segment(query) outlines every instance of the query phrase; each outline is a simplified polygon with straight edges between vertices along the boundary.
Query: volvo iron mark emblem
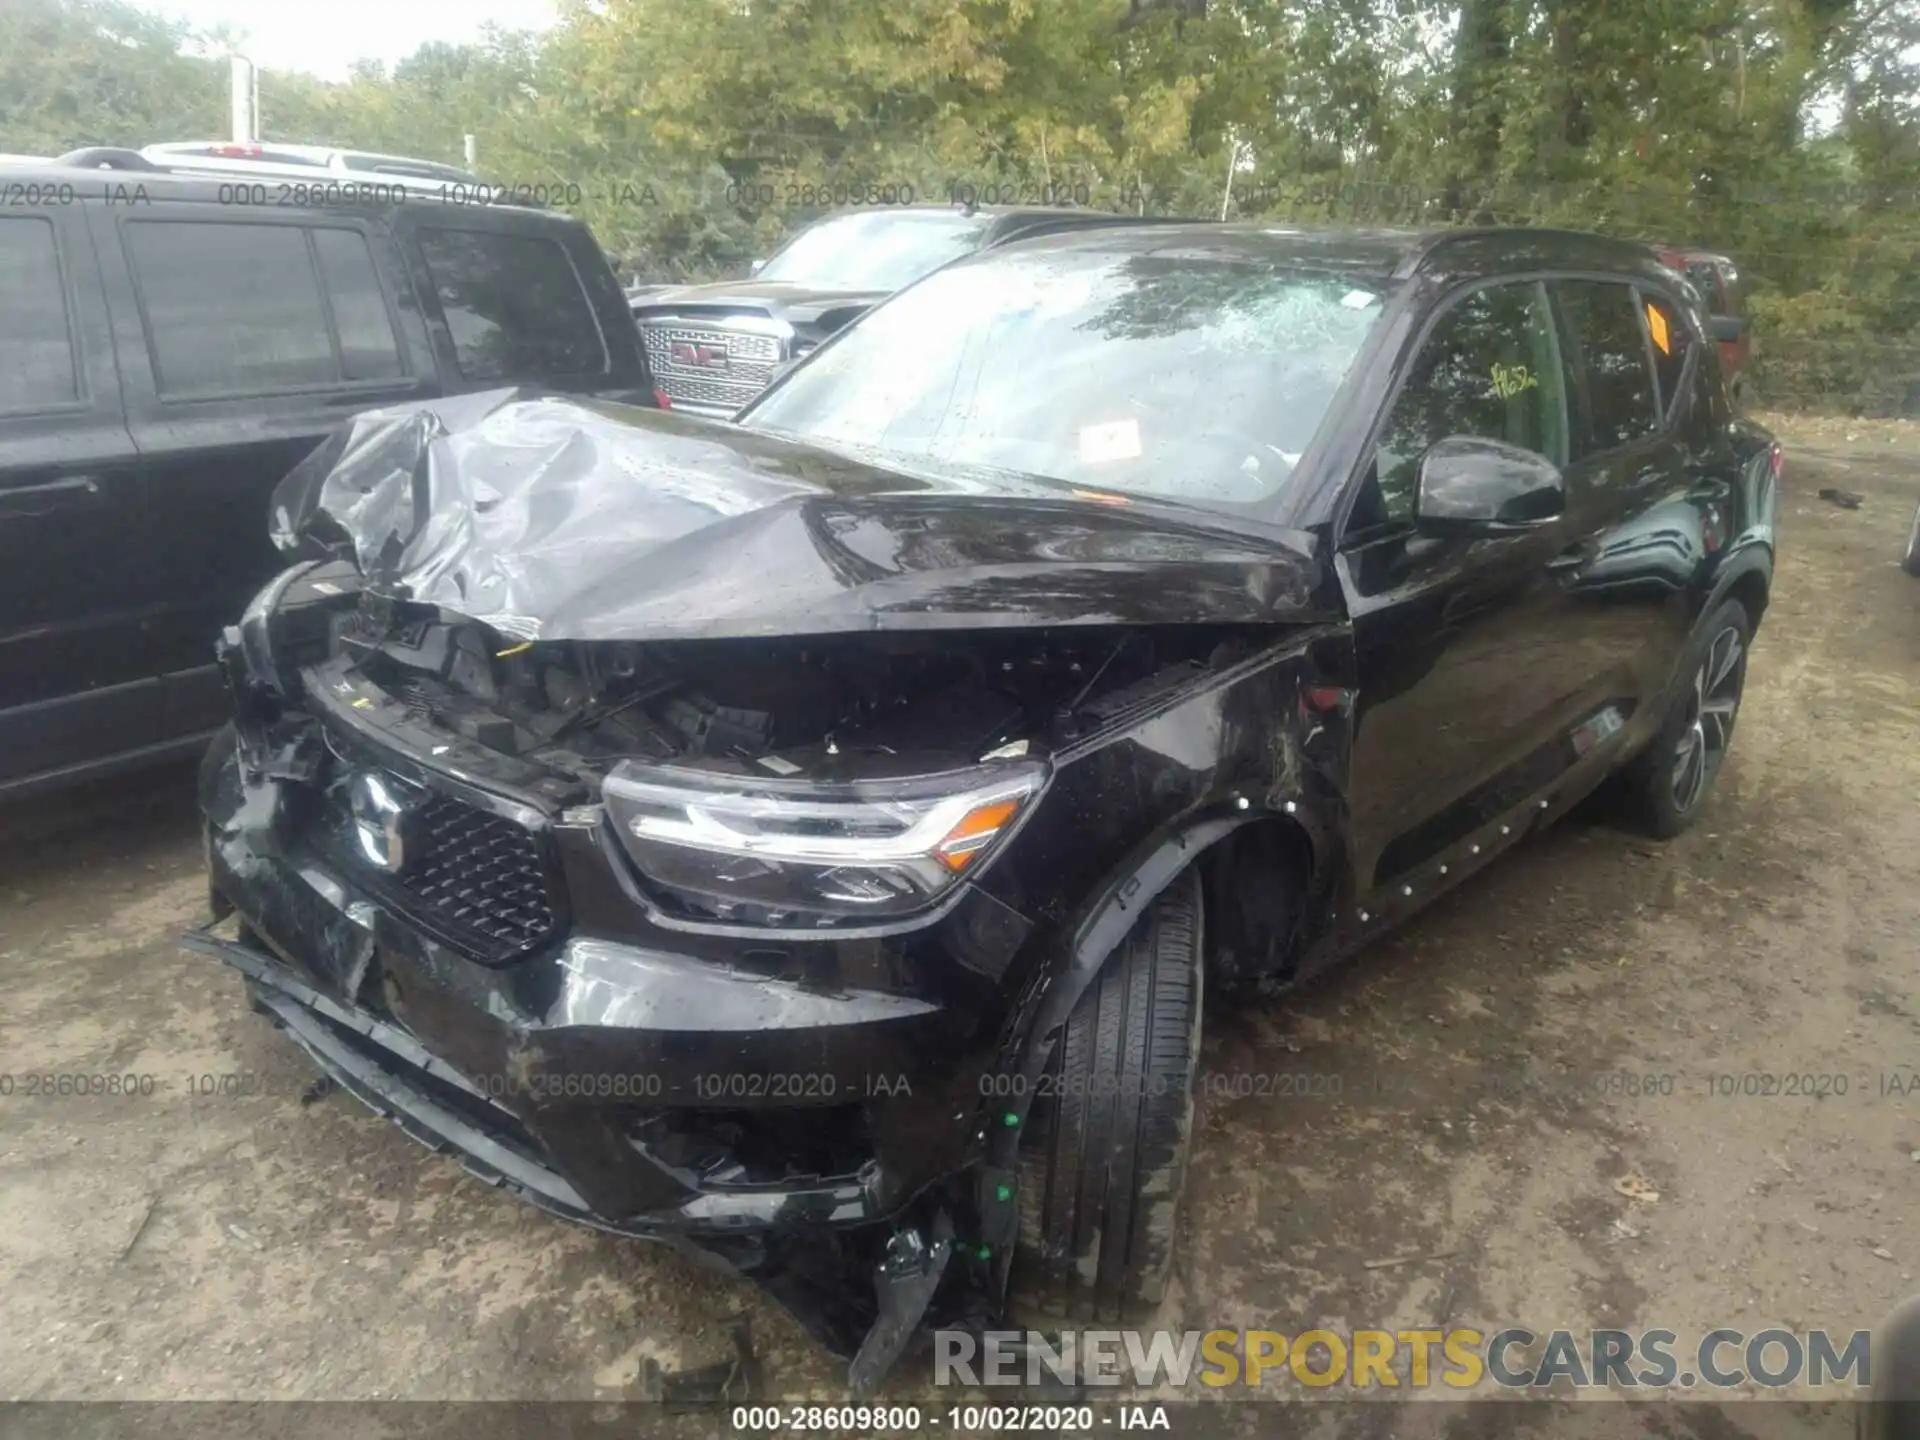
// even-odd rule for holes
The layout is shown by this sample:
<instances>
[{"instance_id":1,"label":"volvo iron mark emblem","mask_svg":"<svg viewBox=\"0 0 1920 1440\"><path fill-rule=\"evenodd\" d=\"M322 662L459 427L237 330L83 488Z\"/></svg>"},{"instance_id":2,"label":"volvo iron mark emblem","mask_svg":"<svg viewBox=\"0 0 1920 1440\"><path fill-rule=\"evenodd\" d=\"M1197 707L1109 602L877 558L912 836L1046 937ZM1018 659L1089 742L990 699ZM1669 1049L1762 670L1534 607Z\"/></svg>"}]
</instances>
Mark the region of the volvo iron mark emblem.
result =
<instances>
[{"instance_id":1,"label":"volvo iron mark emblem","mask_svg":"<svg viewBox=\"0 0 1920 1440\"><path fill-rule=\"evenodd\" d=\"M391 874L400 874L407 862L408 796L389 776L362 770L349 782L349 799L354 835L361 857L375 868Z\"/></svg>"}]
</instances>

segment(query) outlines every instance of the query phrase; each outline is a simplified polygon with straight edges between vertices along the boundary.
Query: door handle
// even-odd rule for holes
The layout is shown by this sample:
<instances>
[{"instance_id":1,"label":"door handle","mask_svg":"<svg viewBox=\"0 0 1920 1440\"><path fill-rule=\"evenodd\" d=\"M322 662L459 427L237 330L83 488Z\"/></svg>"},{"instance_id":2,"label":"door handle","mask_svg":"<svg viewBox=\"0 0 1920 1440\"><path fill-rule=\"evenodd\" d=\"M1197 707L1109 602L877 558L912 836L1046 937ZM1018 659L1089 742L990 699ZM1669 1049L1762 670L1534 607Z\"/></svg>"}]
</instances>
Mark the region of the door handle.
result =
<instances>
[{"instance_id":1,"label":"door handle","mask_svg":"<svg viewBox=\"0 0 1920 1440\"><path fill-rule=\"evenodd\" d=\"M91 475L78 475L38 484L8 487L0 490L0 514L38 515L61 504L96 499L102 492L102 483L99 477ZM48 504L22 507L16 501L44 500Z\"/></svg>"}]
</instances>

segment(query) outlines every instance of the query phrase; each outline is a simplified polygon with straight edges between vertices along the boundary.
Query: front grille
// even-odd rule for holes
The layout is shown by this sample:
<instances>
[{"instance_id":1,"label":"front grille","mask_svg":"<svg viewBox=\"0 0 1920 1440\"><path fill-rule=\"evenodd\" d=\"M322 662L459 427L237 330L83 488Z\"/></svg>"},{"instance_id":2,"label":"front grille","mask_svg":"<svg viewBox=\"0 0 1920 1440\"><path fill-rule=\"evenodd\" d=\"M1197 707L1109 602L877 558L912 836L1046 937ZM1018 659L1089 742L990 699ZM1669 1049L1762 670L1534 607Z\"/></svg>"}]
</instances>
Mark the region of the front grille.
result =
<instances>
[{"instance_id":1,"label":"front grille","mask_svg":"<svg viewBox=\"0 0 1920 1440\"><path fill-rule=\"evenodd\" d=\"M773 336L676 322L640 321L640 330L653 379L673 402L716 406L735 411L753 399L770 383L782 357L780 341ZM675 345L725 352L728 361L724 370L674 359Z\"/></svg>"},{"instance_id":2,"label":"front grille","mask_svg":"<svg viewBox=\"0 0 1920 1440\"><path fill-rule=\"evenodd\" d=\"M504 964L534 951L553 937L559 925L559 892L545 838L521 824L449 796L434 794L422 799L409 824L409 852L398 876L376 869L359 853L345 796L336 790L324 828L329 850L352 880L436 939L486 964Z\"/></svg>"}]
</instances>

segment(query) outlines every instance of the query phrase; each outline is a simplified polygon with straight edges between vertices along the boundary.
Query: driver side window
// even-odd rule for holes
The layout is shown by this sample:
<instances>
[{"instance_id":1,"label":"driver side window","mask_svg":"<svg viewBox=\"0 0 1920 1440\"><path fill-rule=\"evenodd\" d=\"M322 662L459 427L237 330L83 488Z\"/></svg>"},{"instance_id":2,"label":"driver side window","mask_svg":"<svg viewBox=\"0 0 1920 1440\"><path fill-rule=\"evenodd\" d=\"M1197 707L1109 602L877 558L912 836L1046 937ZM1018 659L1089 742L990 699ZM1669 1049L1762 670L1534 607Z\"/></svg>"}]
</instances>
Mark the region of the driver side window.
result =
<instances>
[{"instance_id":1,"label":"driver side window","mask_svg":"<svg viewBox=\"0 0 1920 1440\"><path fill-rule=\"evenodd\" d=\"M1414 514L1419 460L1428 448L1446 437L1464 435L1504 441L1534 451L1563 467L1567 462L1567 397L1558 339L1545 287L1537 281L1485 287L1451 308L1426 339L1380 435L1373 464L1353 518L1354 526L1410 522Z\"/></svg>"}]
</instances>

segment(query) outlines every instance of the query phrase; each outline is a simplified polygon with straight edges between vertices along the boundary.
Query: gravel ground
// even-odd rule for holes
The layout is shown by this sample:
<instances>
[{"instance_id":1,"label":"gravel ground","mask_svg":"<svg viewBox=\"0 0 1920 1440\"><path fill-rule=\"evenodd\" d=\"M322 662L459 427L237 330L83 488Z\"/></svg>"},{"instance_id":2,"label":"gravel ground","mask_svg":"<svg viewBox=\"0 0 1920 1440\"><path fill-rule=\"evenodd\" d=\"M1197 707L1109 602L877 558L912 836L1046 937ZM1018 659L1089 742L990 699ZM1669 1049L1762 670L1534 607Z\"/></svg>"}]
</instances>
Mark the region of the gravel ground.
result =
<instances>
[{"instance_id":1,"label":"gravel ground","mask_svg":"<svg viewBox=\"0 0 1920 1440\"><path fill-rule=\"evenodd\" d=\"M1628 1326L1858 1329L1920 1284L1920 1093L1897 1094L1920 1060L1919 582L1900 573L1896 556L1920 490L1920 432L1910 425L1781 425L1790 444L1775 601L1756 645L1738 736L1704 823L1675 843L1654 846L1598 819L1570 821L1447 898L1333 980L1282 1002L1212 1006L1179 1284L1164 1321L1182 1327ZM482 1185L338 1095L304 1104L305 1058L244 1005L236 978L173 944L205 905L187 772L170 772L0 815L0 1072L126 1072L156 1077L145 1097L0 1098L0 1398L617 1399L639 1395L644 1365L701 1365L726 1354L725 1320L750 1315L771 1396L842 1398L837 1367L770 1303L653 1248L563 1226ZM1714 1075L1818 1076L1819 1095L1714 1095ZM262 1094L198 1094L196 1076L256 1076ZM1300 1075L1339 1076L1339 1094L1283 1094ZM1831 484L1866 497L1855 512L1816 499ZM1512 1405L1502 1433L1536 1433ZM923 1366L897 1389L931 1394Z\"/></svg>"}]
</instances>

